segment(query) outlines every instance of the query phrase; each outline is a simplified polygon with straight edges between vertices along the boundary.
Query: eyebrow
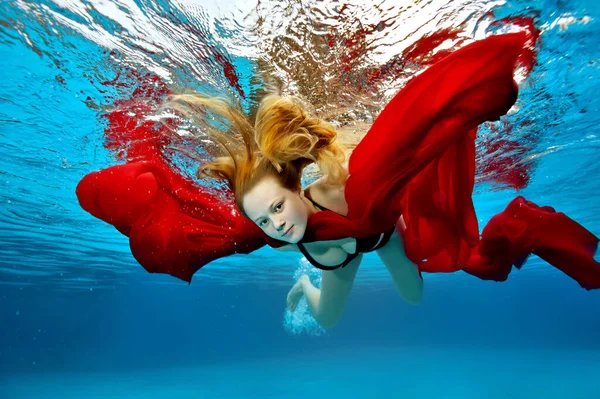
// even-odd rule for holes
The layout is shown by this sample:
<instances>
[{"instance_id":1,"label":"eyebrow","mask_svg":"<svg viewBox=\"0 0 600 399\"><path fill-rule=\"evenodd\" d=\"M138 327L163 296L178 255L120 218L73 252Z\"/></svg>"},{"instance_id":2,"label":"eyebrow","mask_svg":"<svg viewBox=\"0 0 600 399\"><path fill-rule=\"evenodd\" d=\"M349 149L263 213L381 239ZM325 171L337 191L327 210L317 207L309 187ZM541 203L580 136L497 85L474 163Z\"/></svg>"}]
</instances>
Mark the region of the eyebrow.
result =
<instances>
[{"instance_id":1,"label":"eyebrow","mask_svg":"<svg viewBox=\"0 0 600 399\"><path fill-rule=\"evenodd\" d=\"M269 209L272 209L275 203L279 200L281 199L279 197L272 201L272 202L269 207ZM263 216L262 216L259 217L254 220L255 223L259 222L257 221L263 218Z\"/></svg>"}]
</instances>

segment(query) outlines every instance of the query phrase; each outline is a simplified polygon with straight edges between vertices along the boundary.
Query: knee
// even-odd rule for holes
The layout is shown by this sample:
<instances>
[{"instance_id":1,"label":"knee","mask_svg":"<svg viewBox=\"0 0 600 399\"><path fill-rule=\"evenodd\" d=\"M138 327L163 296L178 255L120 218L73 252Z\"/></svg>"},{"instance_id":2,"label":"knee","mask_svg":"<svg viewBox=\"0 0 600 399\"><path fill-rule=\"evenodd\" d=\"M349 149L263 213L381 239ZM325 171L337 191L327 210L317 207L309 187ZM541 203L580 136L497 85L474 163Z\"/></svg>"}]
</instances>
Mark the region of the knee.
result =
<instances>
[{"instance_id":1,"label":"knee","mask_svg":"<svg viewBox=\"0 0 600 399\"><path fill-rule=\"evenodd\" d=\"M407 302L412 305L418 305L422 302L423 298L423 287L421 282L421 285L413 290L410 290L410 292L402 292L402 296L405 300Z\"/></svg>"},{"instance_id":2,"label":"knee","mask_svg":"<svg viewBox=\"0 0 600 399\"><path fill-rule=\"evenodd\" d=\"M341 318L341 315L334 315L336 316L332 316L322 317L316 318L316 320L320 326L326 329L329 329L335 327L339 322Z\"/></svg>"},{"instance_id":3,"label":"knee","mask_svg":"<svg viewBox=\"0 0 600 399\"><path fill-rule=\"evenodd\" d=\"M323 328L325 329L329 329L334 327L338 324L339 320L321 320L323 321L319 321L319 325Z\"/></svg>"},{"instance_id":4,"label":"knee","mask_svg":"<svg viewBox=\"0 0 600 399\"><path fill-rule=\"evenodd\" d=\"M405 298L403 299L407 300L405 301L412 305L418 305L422 302L423 296L422 290L420 293L416 293L412 295L405 296Z\"/></svg>"}]
</instances>

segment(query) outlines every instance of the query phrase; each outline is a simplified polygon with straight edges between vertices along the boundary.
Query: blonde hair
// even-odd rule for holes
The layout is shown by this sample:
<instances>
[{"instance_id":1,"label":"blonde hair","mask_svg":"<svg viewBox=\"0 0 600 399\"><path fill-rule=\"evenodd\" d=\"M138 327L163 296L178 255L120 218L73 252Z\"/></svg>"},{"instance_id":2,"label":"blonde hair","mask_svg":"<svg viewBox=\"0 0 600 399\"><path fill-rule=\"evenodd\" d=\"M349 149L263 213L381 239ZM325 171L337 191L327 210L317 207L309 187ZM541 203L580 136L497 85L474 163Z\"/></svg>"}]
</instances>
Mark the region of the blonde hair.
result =
<instances>
[{"instance_id":1,"label":"blonde hair","mask_svg":"<svg viewBox=\"0 0 600 399\"><path fill-rule=\"evenodd\" d=\"M242 200L245 194L266 176L275 176L285 188L296 191L301 189L301 179L303 168L315 162L323 174L327 184L343 186L349 176L344 166L348 147L338 141L335 128L327 122L308 114L306 107L300 100L273 95L266 96L261 102L256 113L254 125L238 105L234 105L223 99L207 97L197 94L181 94L172 96L167 107L180 113L204 130L226 152L225 156L216 156L214 160L200 165L197 173L199 177L212 177L226 179L233 191L238 208L243 213Z\"/></svg>"},{"instance_id":2,"label":"blonde hair","mask_svg":"<svg viewBox=\"0 0 600 399\"><path fill-rule=\"evenodd\" d=\"M326 178L326 182L332 185L343 185L348 177L347 172L343 165L346 159L345 148L337 139L337 133L334 127L328 123L307 113L303 104L298 100L291 97L282 97L274 95L269 95L263 99L256 114L255 127L255 140L262 155L269 160L279 172L282 165L302 159L310 163L316 163Z\"/></svg>"}]
</instances>

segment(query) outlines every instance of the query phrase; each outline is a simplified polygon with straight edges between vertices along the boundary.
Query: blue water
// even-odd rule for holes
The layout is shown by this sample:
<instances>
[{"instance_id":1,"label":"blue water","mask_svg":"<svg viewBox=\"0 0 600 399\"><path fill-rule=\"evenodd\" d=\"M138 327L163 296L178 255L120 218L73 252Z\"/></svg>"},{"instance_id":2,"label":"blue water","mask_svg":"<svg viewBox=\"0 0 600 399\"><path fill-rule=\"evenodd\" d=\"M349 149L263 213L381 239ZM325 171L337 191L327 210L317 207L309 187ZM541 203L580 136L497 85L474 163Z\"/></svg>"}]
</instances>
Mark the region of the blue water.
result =
<instances>
[{"instance_id":1,"label":"blue water","mask_svg":"<svg viewBox=\"0 0 600 399\"><path fill-rule=\"evenodd\" d=\"M217 261L197 273L191 286L167 276L147 274L130 255L126 237L81 210L74 195L75 184L87 173L120 162L103 147L103 109L132 93L137 81L122 70L152 71L174 86L241 96L249 103L257 86L253 79L259 60L277 59L263 47L275 31L300 38L310 21L331 11L324 5L303 1L302 13L285 1L254 4L134 1L9 1L0 3L0 285L0 398L186 398L333 397L356 398L387 397L434 398L600 398L600 292L584 292L575 282L535 257L503 283L484 282L461 273L425 276L425 299L419 307L403 303L378 259L367 255L340 324L329 331L320 330L305 312L292 317L285 312L285 297L297 274L307 266L296 256L264 250ZM434 2L409 7L390 2L348 8L345 20L352 29L357 18L365 23L404 10L378 48L418 36L419 32L406 36L396 29L405 21L425 21L432 8L439 27L477 20L490 11L497 17L532 15L542 30L537 67L521 89L518 111L507 118L516 126L514 137L532 147L524 162L531 165L531 182L522 191L492 186L480 177L474 198L481 226L517 194L567 213L600 236L600 134L599 5L594 1L524 1ZM219 62L224 58L234 66L241 89L232 86ZM244 30L255 25L259 15L266 16L262 40Z\"/></svg>"}]
</instances>

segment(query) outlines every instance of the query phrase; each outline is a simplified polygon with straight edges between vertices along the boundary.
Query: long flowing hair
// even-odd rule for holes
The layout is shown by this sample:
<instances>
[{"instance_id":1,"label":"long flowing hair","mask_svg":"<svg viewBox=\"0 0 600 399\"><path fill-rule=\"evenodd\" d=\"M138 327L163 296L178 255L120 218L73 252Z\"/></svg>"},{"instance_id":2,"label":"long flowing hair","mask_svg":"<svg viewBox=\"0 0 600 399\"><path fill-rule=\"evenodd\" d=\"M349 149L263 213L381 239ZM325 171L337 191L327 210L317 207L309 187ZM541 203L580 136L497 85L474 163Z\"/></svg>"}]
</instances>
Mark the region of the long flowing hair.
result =
<instances>
[{"instance_id":1,"label":"long flowing hair","mask_svg":"<svg viewBox=\"0 0 600 399\"><path fill-rule=\"evenodd\" d=\"M343 186L349 176L345 166L348 151L356 144L351 135L345 134L347 143L341 143L335 128L330 124L308 112L308 107L297 98L269 95L263 98L255 114L254 122L242 111L240 106L224 99L204 96L198 93L173 95L165 106L179 113L204 130L224 151L224 155L198 166L198 177L212 177L227 180L234 194L238 208L243 213L242 200L245 194L266 176L275 176L284 188L297 191L301 189L302 172L307 165L316 164L328 185Z\"/></svg>"}]
</instances>

